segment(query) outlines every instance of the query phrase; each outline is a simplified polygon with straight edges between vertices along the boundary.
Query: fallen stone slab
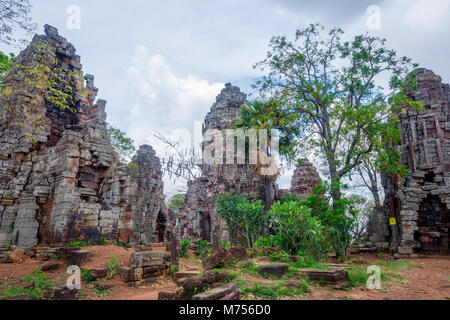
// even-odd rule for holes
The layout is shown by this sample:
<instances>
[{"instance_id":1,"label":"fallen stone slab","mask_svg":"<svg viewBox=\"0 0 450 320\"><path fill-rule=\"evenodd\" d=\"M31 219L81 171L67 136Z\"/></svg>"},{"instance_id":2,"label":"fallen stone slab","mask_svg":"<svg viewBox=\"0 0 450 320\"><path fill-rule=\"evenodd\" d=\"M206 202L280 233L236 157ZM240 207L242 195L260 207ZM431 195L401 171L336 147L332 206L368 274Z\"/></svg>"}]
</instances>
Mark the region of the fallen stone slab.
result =
<instances>
[{"instance_id":1,"label":"fallen stone slab","mask_svg":"<svg viewBox=\"0 0 450 320\"><path fill-rule=\"evenodd\" d=\"M178 291L162 291L158 293L158 300L176 300L180 299L180 296Z\"/></svg>"},{"instance_id":2,"label":"fallen stone slab","mask_svg":"<svg viewBox=\"0 0 450 320\"><path fill-rule=\"evenodd\" d=\"M227 301L236 301L241 300L240 297L240 291L241 290L237 289L226 296L220 299L220 300Z\"/></svg>"},{"instance_id":3,"label":"fallen stone slab","mask_svg":"<svg viewBox=\"0 0 450 320\"><path fill-rule=\"evenodd\" d=\"M210 270L218 268L221 268L229 266L233 263L233 258L231 254L227 249L221 248L212 254L208 256L202 260L202 265L205 271L206 270Z\"/></svg>"},{"instance_id":4,"label":"fallen stone slab","mask_svg":"<svg viewBox=\"0 0 450 320\"><path fill-rule=\"evenodd\" d=\"M83 250L79 250L77 251L73 251L66 259L66 260L69 265L73 265L81 267L82 266L88 261L91 256L91 253L88 251Z\"/></svg>"},{"instance_id":5,"label":"fallen stone slab","mask_svg":"<svg viewBox=\"0 0 450 320\"><path fill-rule=\"evenodd\" d=\"M199 275L199 271L178 271L174 273L174 278L175 280L183 278L189 278L194 276L198 276Z\"/></svg>"},{"instance_id":6,"label":"fallen stone slab","mask_svg":"<svg viewBox=\"0 0 450 320\"><path fill-rule=\"evenodd\" d=\"M233 260L241 261L245 261L249 259L249 256L247 252L246 248L242 247L233 247L229 249L229 251L231 255Z\"/></svg>"},{"instance_id":7,"label":"fallen stone slab","mask_svg":"<svg viewBox=\"0 0 450 320\"><path fill-rule=\"evenodd\" d=\"M47 299L56 300L77 300L79 291L78 289L71 289L66 286L68 285L58 285L60 286L56 286L49 289L45 292L45 296Z\"/></svg>"},{"instance_id":8,"label":"fallen stone slab","mask_svg":"<svg viewBox=\"0 0 450 320\"><path fill-rule=\"evenodd\" d=\"M181 279L176 279L174 280L175 282L178 286L183 286L186 282L188 279L189 278L179 278Z\"/></svg>"},{"instance_id":9,"label":"fallen stone slab","mask_svg":"<svg viewBox=\"0 0 450 320\"><path fill-rule=\"evenodd\" d=\"M60 266L60 263L56 262L51 262L44 264L41 268L41 269L43 272L54 271L58 270Z\"/></svg>"},{"instance_id":10,"label":"fallen stone slab","mask_svg":"<svg viewBox=\"0 0 450 320\"><path fill-rule=\"evenodd\" d=\"M19 263L17 264L23 263L25 256L25 251L20 249L21 250L15 250L10 253L9 254L9 259L12 260L13 263Z\"/></svg>"},{"instance_id":11,"label":"fallen stone slab","mask_svg":"<svg viewBox=\"0 0 450 320\"><path fill-rule=\"evenodd\" d=\"M298 275L305 277L307 277L311 280L316 281L325 281L325 283L334 286L338 288L343 287L351 285L348 278L348 270L338 269L304 269L300 271L299 270Z\"/></svg>"},{"instance_id":12,"label":"fallen stone slab","mask_svg":"<svg viewBox=\"0 0 450 320\"><path fill-rule=\"evenodd\" d=\"M121 267L118 272L121 279L125 282L130 282L139 281L143 279L143 268L135 268L125 267Z\"/></svg>"},{"instance_id":13,"label":"fallen stone slab","mask_svg":"<svg viewBox=\"0 0 450 320\"><path fill-rule=\"evenodd\" d=\"M94 280L95 278L96 280L105 278L108 274L108 270L104 268L92 268L94 269L90 269L90 274Z\"/></svg>"},{"instance_id":14,"label":"fallen stone slab","mask_svg":"<svg viewBox=\"0 0 450 320\"><path fill-rule=\"evenodd\" d=\"M147 251L143 252L133 252L131 256L130 263L130 267L135 268L143 267L156 266L162 265L164 264L165 252L151 251Z\"/></svg>"},{"instance_id":15,"label":"fallen stone slab","mask_svg":"<svg viewBox=\"0 0 450 320\"><path fill-rule=\"evenodd\" d=\"M274 264L272 265L263 265L258 268L258 272L263 276L269 275L270 276L276 276L280 278L287 273L289 266L290 265L284 264Z\"/></svg>"},{"instance_id":16,"label":"fallen stone slab","mask_svg":"<svg viewBox=\"0 0 450 320\"><path fill-rule=\"evenodd\" d=\"M229 273L225 271L220 271L219 273L215 273L212 271L207 271L201 276L196 276L188 278L183 285L183 289L182 296L183 299L189 299L198 292L202 292L216 285L220 285L231 278Z\"/></svg>"},{"instance_id":17,"label":"fallen stone slab","mask_svg":"<svg viewBox=\"0 0 450 320\"><path fill-rule=\"evenodd\" d=\"M192 300L219 300L227 296L234 291L239 289L239 285L236 283L229 283L204 292L192 296Z\"/></svg>"}]
</instances>

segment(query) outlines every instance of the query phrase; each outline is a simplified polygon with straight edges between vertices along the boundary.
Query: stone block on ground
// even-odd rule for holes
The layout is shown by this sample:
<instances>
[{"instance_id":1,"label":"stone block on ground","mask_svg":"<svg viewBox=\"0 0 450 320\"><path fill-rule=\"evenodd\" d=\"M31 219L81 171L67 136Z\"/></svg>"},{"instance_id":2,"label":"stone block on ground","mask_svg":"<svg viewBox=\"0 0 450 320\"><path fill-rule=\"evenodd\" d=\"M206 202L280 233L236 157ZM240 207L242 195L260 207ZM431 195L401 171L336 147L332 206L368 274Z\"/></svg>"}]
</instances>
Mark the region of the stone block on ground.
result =
<instances>
[{"instance_id":1,"label":"stone block on ground","mask_svg":"<svg viewBox=\"0 0 450 320\"><path fill-rule=\"evenodd\" d=\"M101 279L105 278L108 274L108 270L104 268L92 268L94 269L90 269L90 273L93 279Z\"/></svg>"},{"instance_id":2,"label":"stone block on ground","mask_svg":"<svg viewBox=\"0 0 450 320\"><path fill-rule=\"evenodd\" d=\"M246 248L242 247L231 247L229 251L231 255L233 260L244 261L248 260L249 258Z\"/></svg>"},{"instance_id":3,"label":"stone block on ground","mask_svg":"<svg viewBox=\"0 0 450 320\"><path fill-rule=\"evenodd\" d=\"M13 263L17 263L19 264L23 262L25 257L25 253L23 249L22 251L21 249L19 250L15 250L8 254L10 259Z\"/></svg>"},{"instance_id":4,"label":"stone block on ground","mask_svg":"<svg viewBox=\"0 0 450 320\"><path fill-rule=\"evenodd\" d=\"M287 273L288 269L289 269L289 265L285 264L274 264L270 265L263 265L258 268L258 272L263 276L269 275L270 276L275 276L280 278Z\"/></svg>"},{"instance_id":5,"label":"stone block on ground","mask_svg":"<svg viewBox=\"0 0 450 320\"><path fill-rule=\"evenodd\" d=\"M41 270L45 272L51 271L55 271L59 269L60 265L60 263L56 262L48 262L50 263L46 263L42 266Z\"/></svg>"},{"instance_id":6,"label":"stone block on ground","mask_svg":"<svg viewBox=\"0 0 450 320\"><path fill-rule=\"evenodd\" d=\"M240 297L240 291L241 290L237 289L226 296L218 300L229 301L236 301L241 300Z\"/></svg>"},{"instance_id":7,"label":"stone block on ground","mask_svg":"<svg viewBox=\"0 0 450 320\"><path fill-rule=\"evenodd\" d=\"M229 283L201 293L192 296L192 300L220 300L220 299L225 297L231 293L239 289L239 285L236 283Z\"/></svg>"},{"instance_id":8,"label":"stone block on ground","mask_svg":"<svg viewBox=\"0 0 450 320\"><path fill-rule=\"evenodd\" d=\"M152 251L145 251L143 252L133 252L131 256L130 263L130 267L134 268L141 267L156 266L165 264L164 263L165 254L164 252Z\"/></svg>"},{"instance_id":9,"label":"stone block on ground","mask_svg":"<svg viewBox=\"0 0 450 320\"><path fill-rule=\"evenodd\" d=\"M179 292L177 291L162 291L158 293L158 300L178 300L180 297Z\"/></svg>"},{"instance_id":10,"label":"stone block on ground","mask_svg":"<svg viewBox=\"0 0 450 320\"><path fill-rule=\"evenodd\" d=\"M67 255L65 261L66 261L68 265L73 265L81 267L82 266L90 259L91 255L89 251L81 250L77 250L79 251L75 251L71 252L68 256Z\"/></svg>"},{"instance_id":11,"label":"stone block on ground","mask_svg":"<svg viewBox=\"0 0 450 320\"><path fill-rule=\"evenodd\" d=\"M218 268L221 268L229 266L233 263L233 259L231 253L227 250L223 248L222 248L217 251L203 259L202 263L204 270L210 270Z\"/></svg>"},{"instance_id":12,"label":"stone block on ground","mask_svg":"<svg viewBox=\"0 0 450 320\"><path fill-rule=\"evenodd\" d=\"M307 277L311 280L316 281L325 281L326 284L331 285L337 287L343 287L351 285L348 278L348 270L338 269L304 269L300 271L299 270L298 275L305 277Z\"/></svg>"},{"instance_id":13,"label":"stone block on ground","mask_svg":"<svg viewBox=\"0 0 450 320\"><path fill-rule=\"evenodd\" d=\"M191 298L196 292L201 292L208 289L212 287L218 283L222 283L230 279L230 275L226 271L222 271L218 273L214 273L213 271L207 271L201 276L195 276L187 279L183 286L182 298L187 299Z\"/></svg>"},{"instance_id":14,"label":"stone block on ground","mask_svg":"<svg viewBox=\"0 0 450 320\"><path fill-rule=\"evenodd\" d=\"M47 299L56 300L77 300L79 291L78 289L71 289L66 286L68 285L58 285L60 286L56 286L49 289L45 292L45 296Z\"/></svg>"},{"instance_id":15,"label":"stone block on ground","mask_svg":"<svg viewBox=\"0 0 450 320\"><path fill-rule=\"evenodd\" d=\"M178 271L174 273L174 278L175 280L183 278L189 278L194 276L198 276L199 275L199 271Z\"/></svg>"}]
</instances>

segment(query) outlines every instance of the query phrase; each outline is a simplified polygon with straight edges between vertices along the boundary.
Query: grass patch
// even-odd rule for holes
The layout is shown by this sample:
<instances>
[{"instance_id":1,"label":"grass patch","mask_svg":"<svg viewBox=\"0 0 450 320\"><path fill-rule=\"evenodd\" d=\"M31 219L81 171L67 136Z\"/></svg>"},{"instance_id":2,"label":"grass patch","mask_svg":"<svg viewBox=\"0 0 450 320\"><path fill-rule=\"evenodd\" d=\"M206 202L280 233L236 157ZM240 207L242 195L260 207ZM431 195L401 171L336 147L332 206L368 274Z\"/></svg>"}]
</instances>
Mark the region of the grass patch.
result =
<instances>
[{"instance_id":1,"label":"grass patch","mask_svg":"<svg viewBox=\"0 0 450 320\"><path fill-rule=\"evenodd\" d=\"M10 284L12 287L5 289L0 293L0 300L8 297L27 296L34 300L42 300L44 292L54 285L55 285L51 280L47 278L40 268L36 268L38 269L33 270L32 274L23 278L17 283L12 283Z\"/></svg>"},{"instance_id":2,"label":"grass patch","mask_svg":"<svg viewBox=\"0 0 450 320\"><path fill-rule=\"evenodd\" d=\"M281 281L276 284L266 284L257 282L250 286L245 282L242 287L241 291L244 297L248 297L252 296L256 298L269 299L276 299L286 297L295 297L310 292L310 288L308 284L304 281L300 282L299 286L290 286L286 286L284 281Z\"/></svg>"},{"instance_id":3,"label":"grass patch","mask_svg":"<svg viewBox=\"0 0 450 320\"><path fill-rule=\"evenodd\" d=\"M241 271L245 274L247 274L257 276L259 275L258 270L259 266L254 263L255 262L252 262L248 263L241 268Z\"/></svg>"},{"instance_id":4,"label":"grass patch","mask_svg":"<svg viewBox=\"0 0 450 320\"><path fill-rule=\"evenodd\" d=\"M446 277L442 280L449 282L450 282L450 276Z\"/></svg>"},{"instance_id":5,"label":"grass patch","mask_svg":"<svg viewBox=\"0 0 450 320\"><path fill-rule=\"evenodd\" d=\"M377 266L378 265L390 270L407 269L409 269L416 266L415 264L409 261L401 260L397 260L399 261L389 261L377 262Z\"/></svg>"}]
</instances>

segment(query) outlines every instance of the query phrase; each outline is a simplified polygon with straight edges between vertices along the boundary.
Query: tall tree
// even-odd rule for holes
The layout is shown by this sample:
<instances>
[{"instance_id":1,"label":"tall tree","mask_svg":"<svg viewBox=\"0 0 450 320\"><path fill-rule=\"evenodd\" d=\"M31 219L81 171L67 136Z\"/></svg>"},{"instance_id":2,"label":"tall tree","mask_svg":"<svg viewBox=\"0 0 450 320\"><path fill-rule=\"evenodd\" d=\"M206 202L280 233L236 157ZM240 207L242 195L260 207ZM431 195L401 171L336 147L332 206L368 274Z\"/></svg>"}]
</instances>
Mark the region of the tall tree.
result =
<instances>
[{"instance_id":1,"label":"tall tree","mask_svg":"<svg viewBox=\"0 0 450 320\"><path fill-rule=\"evenodd\" d=\"M15 37L16 32L21 31L31 34L36 28L36 24L33 23L30 16L32 7L30 0L0 0L0 41L10 45L19 42L24 42L24 40L17 40Z\"/></svg>"},{"instance_id":2,"label":"tall tree","mask_svg":"<svg viewBox=\"0 0 450 320\"><path fill-rule=\"evenodd\" d=\"M272 118L295 114L295 120L285 123L290 133L299 138L294 147L315 151L325 164L332 187L331 192L334 203L341 199L341 191L340 182L342 178L351 174L362 161L373 152L377 152L377 160L388 172L406 174L406 167L398 164L399 152L390 147L399 140L398 119L394 113L400 109L410 107L419 108L419 104L412 101L407 93L414 88L415 81L414 72L410 72L414 65L408 57L398 57L395 51L386 47L386 40L367 35L358 35L351 41L343 42L341 38L343 31L338 28L332 29L325 37L321 36L325 28L317 24L313 24L303 30L297 30L294 41L289 41L284 35L272 38L269 51L266 58L254 66L268 73L255 82L253 87L259 90L263 98L277 101L282 112L263 115ZM387 76L391 78L388 86L380 86L380 80Z\"/></svg>"}]
</instances>

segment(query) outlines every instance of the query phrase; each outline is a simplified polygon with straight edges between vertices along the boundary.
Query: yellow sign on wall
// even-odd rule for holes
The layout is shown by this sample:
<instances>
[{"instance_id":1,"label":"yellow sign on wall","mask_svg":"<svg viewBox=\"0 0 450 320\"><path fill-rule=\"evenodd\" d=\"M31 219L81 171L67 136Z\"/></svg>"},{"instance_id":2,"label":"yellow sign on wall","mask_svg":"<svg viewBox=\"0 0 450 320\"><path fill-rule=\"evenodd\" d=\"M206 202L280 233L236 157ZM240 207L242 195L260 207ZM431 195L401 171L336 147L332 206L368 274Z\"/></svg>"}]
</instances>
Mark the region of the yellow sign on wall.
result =
<instances>
[{"instance_id":1,"label":"yellow sign on wall","mask_svg":"<svg viewBox=\"0 0 450 320\"><path fill-rule=\"evenodd\" d=\"M396 222L396 218L390 218L390 225L396 225L397 223Z\"/></svg>"}]
</instances>

